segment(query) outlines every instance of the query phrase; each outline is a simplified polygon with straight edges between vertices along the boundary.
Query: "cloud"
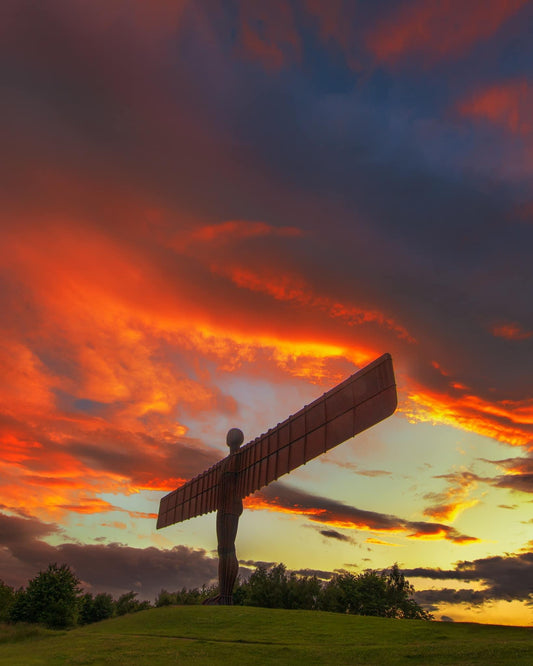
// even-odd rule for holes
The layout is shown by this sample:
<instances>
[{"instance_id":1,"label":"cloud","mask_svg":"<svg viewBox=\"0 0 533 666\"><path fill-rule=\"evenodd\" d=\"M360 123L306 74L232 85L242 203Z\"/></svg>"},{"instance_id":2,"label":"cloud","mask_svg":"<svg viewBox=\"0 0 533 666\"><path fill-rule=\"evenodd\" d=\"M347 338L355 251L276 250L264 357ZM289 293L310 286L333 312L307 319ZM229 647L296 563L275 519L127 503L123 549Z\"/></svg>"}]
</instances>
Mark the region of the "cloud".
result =
<instances>
[{"instance_id":1,"label":"cloud","mask_svg":"<svg viewBox=\"0 0 533 666\"><path fill-rule=\"evenodd\" d=\"M412 422L423 421L452 425L459 428L485 435L512 445L528 447L533 437L532 417L533 407L530 399L516 401L505 399L498 401L484 399L471 393L464 394L461 388L455 395L429 391L421 387L419 391L414 391L409 394L409 401L402 410Z\"/></svg>"},{"instance_id":2,"label":"cloud","mask_svg":"<svg viewBox=\"0 0 533 666\"><path fill-rule=\"evenodd\" d=\"M80 423L67 419L55 421L51 418L42 418L30 426L17 419L0 415L0 430L4 443L11 442L11 455L5 455L2 476L4 506L15 512L21 509L31 514L58 518L68 512L87 513L98 513L124 510L117 506L104 501L97 496L103 492L121 492L127 494L143 489L170 490L215 463L221 456L219 451L187 437L176 437L172 432L149 435L143 432L132 432L111 426L103 427L100 419L80 419ZM128 512L140 518L153 518L153 513Z\"/></svg>"},{"instance_id":3,"label":"cloud","mask_svg":"<svg viewBox=\"0 0 533 666\"><path fill-rule=\"evenodd\" d=\"M463 544L478 541L475 537L463 535L453 528L442 524L419 521L409 521L395 516L359 509L340 502L311 494L278 482L274 482L245 500L246 507L250 509L266 509L297 514L305 516L311 521L344 528L378 532L402 533L410 538L423 539L445 539L457 544Z\"/></svg>"},{"instance_id":4,"label":"cloud","mask_svg":"<svg viewBox=\"0 0 533 666\"><path fill-rule=\"evenodd\" d=\"M315 576L322 580L328 580L333 576L333 572L315 569L303 568L305 569L291 570L294 573L301 576L309 576L307 577ZM239 564L243 566L243 574L246 579L250 571L246 568L251 567L271 568L279 563L253 560L239 560ZM241 570L239 574L241 577Z\"/></svg>"},{"instance_id":5,"label":"cloud","mask_svg":"<svg viewBox=\"0 0 533 666\"><path fill-rule=\"evenodd\" d=\"M53 562L68 564L80 579L85 589L93 593L110 592L114 597L131 590L138 592L140 597L153 600L162 588L172 591L183 587L190 588L217 581L218 559L210 557L204 549L194 549L179 545L171 549L147 548L135 548L116 543L98 544L62 543L53 547L41 539L48 536L60 534L60 530L55 526L33 519L23 519L0 514L0 537L3 547L0 557L3 579L8 584L16 586L26 585L27 581Z\"/></svg>"},{"instance_id":6,"label":"cloud","mask_svg":"<svg viewBox=\"0 0 533 666\"><path fill-rule=\"evenodd\" d=\"M290 274L280 275L278 270L261 274L249 268L240 268L234 265L228 272L231 281L239 287L265 293L277 300L292 302L299 305L325 312L329 317L342 319L349 326L356 326L368 322L374 322L391 330L398 336L407 340L412 343L417 342L403 326L386 315L378 311L366 310L351 304L336 302L325 296L314 294L308 285L300 277ZM226 273L225 269L215 268L216 272Z\"/></svg>"},{"instance_id":7,"label":"cloud","mask_svg":"<svg viewBox=\"0 0 533 666\"><path fill-rule=\"evenodd\" d=\"M533 331L526 331L516 322L500 324L493 327L492 331L495 336L504 338L508 340L526 340L532 336L533 336Z\"/></svg>"},{"instance_id":8,"label":"cloud","mask_svg":"<svg viewBox=\"0 0 533 666\"><path fill-rule=\"evenodd\" d=\"M499 460L489 460L483 459L484 461L498 466L506 470L505 474L495 477L489 481L494 487L505 488L525 493L533 493L533 457L529 457L517 457Z\"/></svg>"},{"instance_id":9,"label":"cloud","mask_svg":"<svg viewBox=\"0 0 533 666\"><path fill-rule=\"evenodd\" d=\"M325 530L319 530L319 533L323 536L329 539L332 539L340 541L349 542L354 542L350 537L335 530L329 530L323 529Z\"/></svg>"},{"instance_id":10,"label":"cloud","mask_svg":"<svg viewBox=\"0 0 533 666\"><path fill-rule=\"evenodd\" d=\"M401 3L382 18L367 36L367 46L380 62L393 63L410 56L423 56L423 64L427 66L442 60L458 59L470 50L474 45L491 37L525 4L527 0L511 0L503 4L498 0L471 0L467 3L456 0L415 0Z\"/></svg>"},{"instance_id":11,"label":"cloud","mask_svg":"<svg viewBox=\"0 0 533 666\"><path fill-rule=\"evenodd\" d=\"M525 80L506 82L476 91L471 97L459 102L457 106L459 113L464 116L488 121L504 128L509 132L523 136L530 136L533 131L533 123L531 119L530 110L533 103L533 87Z\"/></svg>"},{"instance_id":12,"label":"cloud","mask_svg":"<svg viewBox=\"0 0 533 666\"><path fill-rule=\"evenodd\" d=\"M376 545L391 546L398 546L398 544L391 543L380 539L370 537L365 540L365 543L368 543Z\"/></svg>"},{"instance_id":13,"label":"cloud","mask_svg":"<svg viewBox=\"0 0 533 666\"><path fill-rule=\"evenodd\" d=\"M331 579L334 574L333 572L316 569L305 568L303 569L293 570L298 575L310 577L316 576L319 580L327 580Z\"/></svg>"},{"instance_id":14,"label":"cloud","mask_svg":"<svg viewBox=\"0 0 533 666\"><path fill-rule=\"evenodd\" d=\"M432 506L425 508L423 514L436 520L453 521L463 511L476 505L479 500L475 498L469 498L468 495L477 485L478 477L470 472L460 472L455 474L438 475L434 478L441 478L445 479L449 482L449 486L445 491L438 493L432 492L425 495L423 499L429 499L435 502Z\"/></svg>"},{"instance_id":15,"label":"cloud","mask_svg":"<svg viewBox=\"0 0 533 666\"><path fill-rule=\"evenodd\" d=\"M325 464L329 464L340 467L344 469L348 469L354 473L359 475L373 478L381 476L390 476L392 473L389 471L383 470L361 469L359 465L355 463L348 461L338 461L338 460L321 457L320 460Z\"/></svg>"},{"instance_id":16,"label":"cloud","mask_svg":"<svg viewBox=\"0 0 533 666\"><path fill-rule=\"evenodd\" d=\"M497 487L509 489L525 493L533 493L533 473L521 474L503 475L494 480L493 485Z\"/></svg>"},{"instance_id":17,"label":"cloud","mask_svg":"<svg viewBox=\"0 0 533 666\"><path fill-rule=\"evenodd\" d=\"M422 374L424 391L413 391L406 413L414 418L442 420L524 446L532 436L526 423L505 423L517 403L495 414L501 403L473 388L475 418L455 395L434 390L417 358L426 358L425 339L433 339L428 320L442 332L441 314L422 312L423 327L408 306L409 318L402 313L402 298L413 290L404 271L414 259L405 245L393 242L384 221L392 217L369 182L373 159L363 169L332 158L355 127L337 137L327 109L307 93L302 105L283 95L282 115L304 129L302 136L291 131L280 161L313 145L312 136L324 136L325 157L306 175L305 168L295 170L305 191L315 177L328 190L339 187L360 203L346 218L346 211L303 195L299 200L294 188L276 189L279 207L263 206L284 177L266 176L266 165L248 156L237 110L226 109L216 120L221 98L205 99L178 65L160 57L166 38L187 49L184 25L202 40L209 30L189 4L170 9L160 2L150 12L136 3L132 15L119 8L79 6L63 14L60 3L51 3L38 16L25 9L10 12L16 38L9 43L24 63L22 88L28 96L27 115L15 113L21 100L12 89L9 103L18 122L7 162L21 163L21 171L10 168L6 200L9 210L2 246L4 265L2 297L6 318L1 355L6 368L0 394L15 419L37 424L32 445L17 438L10 454L28 460L28 483L66 488L71 471L76 479L122 475L125 484L156 488L198 471L193 447L206 448L200 441L182 449L171 479L162 480L160 472L169 455L149 457L157 441L185 437L189 417L208 414L216 418L238 413L235 399L224 392L220 373L231 372L267 377L278 383L296 377L329 385L390 346L409 368L402 385L415 389ZM292 11L277 2L259 9L242 4L240 24L264 44L252 57L275 64L277 48L288 59L297 53ZM302 6L325 44L335 35L346 45L346 6L336 3L324 9L311 1ZM376 182L386 182L394 210L404 210L397 196L410 189L403 176L375 171ZM246 76L220 47L220 69L237 96ZM58 438L53 461L57 474L33 473L39 448ZM431 209L440 210L439 181L432 176L420 189L431 194ZM257 138L273 119L256 117L258 135L247 137L261 155L266 145ZM470 192L466 202L459 191L445 199L469 208L481 205ZM69 104L57 93L55 81L75 92L76 103ZM133 61L139 63L143 94L128 74ZM329 219L331 237L325 245L319 219ZM351 109L364 114L358 96L344 100ZM446 333L462 318L446 311ZM212 196L190 199L190 192L208 187ZM30 84L43 69L47 70L39 92ZM268 190L251 206L259 181ZM241 196L249 179L254 178L253 196ZM25 59L20 52L18 42L33 44ZM455 386L476 384L467 378L452 377ZM253 84L265 94L271 89L262 79ZM216 50L220 35L215 31L207 41ZM386 274L404 287L391 291ZM89 428L97 446L78 431ZM36 33L47 48L33 48ZM459 216L446 208L446 222ZM58 39L46 40L45 25ZM490 347L484 358L499 358ZM368 146L370 154L380 150L377 143ZM442 347L455 347L452 340L443 340ZM485 221L488 210L480 208L479 217ZM371 107L364 117L377 118Z\"/></svg>"},{"instance_id":18,"label":"cloud","mask_svg":"<svg viewBox=\"0 0 533 666\"><path fill-rule=\"evenodd\" d=\"M470 589L459 589L443 588L441 589L432 589L416 591L414 595L415 600L420 604L429 605L444 603L455 604L467 603L468 604L483 604L491 598L483 591L479 591Z\"/></svg>"},{"instance_id":19,"label":"cloud","mask_svg":"<svg viewBox=\"0 0 533 666\"><path fill-rule=\"evenodd\" d=\"M529 551L524 553L490 557L469 561L459 561L453 570L445 570L425 568L419 568L403 570L404 575L411 577L431 578L437 580L455 580L474 581L483 583L486 587L481 590L462 589L422 590L416 593L416 598L422 603L436 603L440 602L459 603L465 602L477 604L499 599L508 600L517 599L533 603L533 552Z\"/></svg>"},{"instance_id":20,"label":"cloud","mask_svg":"<svg viewBox=\"0 0 533 666\"><path fill-rule=\"evenodd\" d=\"M295 23L295 19L291 5L281 0L272 0L267 4L242 2L238 2L239 20L239 33L241 52L247 57L259 61L266 69L276 71L289 62L299 58L301 50L301 39Z\"/></svg>"},{"instance_id":21,"label":"cloud","mask_svg":"<svg viewBox=\"0 0 533 666\"><path fill-rule=\"evenodd\" d=\"M263 222L240 221L226 221L221 223L203 226L194 231L191 235L191 240L199 242L220 242L231 239L238 239L269 236L290 237L295 237L303 235L303 231L296 227L274 227Z\"/></svg>"}]
</instances>

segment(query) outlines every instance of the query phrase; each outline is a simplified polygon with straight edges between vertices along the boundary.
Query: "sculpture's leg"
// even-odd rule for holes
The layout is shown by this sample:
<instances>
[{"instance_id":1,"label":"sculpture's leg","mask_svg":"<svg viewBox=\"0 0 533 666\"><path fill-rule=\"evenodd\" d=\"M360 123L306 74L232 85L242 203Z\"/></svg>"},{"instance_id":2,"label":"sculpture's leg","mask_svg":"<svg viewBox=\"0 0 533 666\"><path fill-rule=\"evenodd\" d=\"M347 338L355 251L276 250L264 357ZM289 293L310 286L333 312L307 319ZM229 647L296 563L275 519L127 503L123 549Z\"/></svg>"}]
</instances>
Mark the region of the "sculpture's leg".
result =
<instances>
[{"instance_id":1,"label":"sculpture's leg","mask_svg":"<svg viewBox=\"0 0 533 666\"><path fill-rule=\"evenodd\" d=\"M235 543L239 519L238 515L223 513L219 511L217 515L217 530L218 544L219 566L219 594L220 598L218 603L222 605L231 605L233 602L233 589L238 572L238 561L236 556Z\"/></svg>"}]
</instances>

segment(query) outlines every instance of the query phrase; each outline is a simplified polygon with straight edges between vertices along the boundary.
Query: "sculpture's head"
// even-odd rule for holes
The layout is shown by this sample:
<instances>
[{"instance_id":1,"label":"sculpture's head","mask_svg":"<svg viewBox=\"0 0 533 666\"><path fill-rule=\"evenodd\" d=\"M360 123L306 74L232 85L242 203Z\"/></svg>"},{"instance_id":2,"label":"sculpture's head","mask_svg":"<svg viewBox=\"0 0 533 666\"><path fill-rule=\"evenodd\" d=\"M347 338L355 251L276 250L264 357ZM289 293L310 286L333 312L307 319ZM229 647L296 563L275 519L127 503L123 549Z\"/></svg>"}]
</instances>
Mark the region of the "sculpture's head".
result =
<instances>
[{"instance_id":1,"label":"sculpture's head","mask_svg":"<svg viewBox=\"0 0 533 666\"><path fill-rule=\"evenodd\" d=\"M231 453L235 453L238 450L244 439L243 433L240 429L236 428L232 428L227 432L226 442L229 448Z\"/></svg>"}]
</instances>

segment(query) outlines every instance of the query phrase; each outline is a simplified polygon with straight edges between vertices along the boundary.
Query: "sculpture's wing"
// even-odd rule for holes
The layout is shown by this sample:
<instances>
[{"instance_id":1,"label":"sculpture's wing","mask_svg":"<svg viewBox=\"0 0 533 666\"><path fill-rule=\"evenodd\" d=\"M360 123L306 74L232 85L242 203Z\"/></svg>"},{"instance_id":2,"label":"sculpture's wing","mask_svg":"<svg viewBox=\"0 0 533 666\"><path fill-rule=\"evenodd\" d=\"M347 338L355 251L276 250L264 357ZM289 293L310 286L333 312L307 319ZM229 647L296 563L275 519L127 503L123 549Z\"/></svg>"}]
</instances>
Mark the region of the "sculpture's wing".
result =
<instances>
[{"instance_id":1,"label":"sculpture's wing","mask_svg":"<svg viewBox=\"0 0 533 666\"><path fill-rule=\"evenodd\" d=\"M397 400L392 360L389 354L385 354L286 420L240 449L238 467L241 471L238 488L239 494L243 498L264 486L391 415L396 410ZM157 529L217 510L219 477L224 459L161 499Z\"/></svg>"},{"instance_id":2,"label":"sculpture's wing","mask_svg":"<svg viewBox=\"0 0 533 666\"><path fill-rule=\"evenodd\" d=\"M158 529L216 510L217 506L217 496L220 470L223 460L221 460L206 471L193 478L176 490L171 492L161 499L157 525Z\"/></svg>"},{"instance_id":3,"label":"sculpture's wing","mask_svg":"<svg viewBox=\"0 0 533 666\"><path fill-rule=\"evenodd\" d=\"M393 414L398 403L391 355L385 354L283 422L240 449L241 456L239 493L243 498L264 486Z\"/></svg>"}]
</instances>

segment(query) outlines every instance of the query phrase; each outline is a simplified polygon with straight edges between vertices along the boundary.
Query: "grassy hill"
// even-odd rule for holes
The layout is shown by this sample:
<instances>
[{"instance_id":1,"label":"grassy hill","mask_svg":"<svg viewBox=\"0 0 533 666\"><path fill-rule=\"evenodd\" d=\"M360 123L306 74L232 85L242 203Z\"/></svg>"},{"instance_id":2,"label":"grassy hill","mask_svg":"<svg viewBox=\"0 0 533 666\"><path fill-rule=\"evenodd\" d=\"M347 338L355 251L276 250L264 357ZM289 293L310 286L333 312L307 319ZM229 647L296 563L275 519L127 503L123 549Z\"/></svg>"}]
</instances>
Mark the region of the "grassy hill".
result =
<instances>
[{"instance_id":1,"label":"grassy hill","mask_svg":"<svg viewBox=\"0 0 533 666\"><path fill-rule=\"evenodd\" d=\"M123 665L210 664L304 664L308 666L315 664L442 664L529 665L533 663L533 629L460 623L444 623L352 616L312 611L292 611L246 607L216 607L186 606L154 609L102 622L66 632L53 632L32 627L0 629L0 664L31 666L35 664L118 664Z\"/></svg>"}]
</instances>

